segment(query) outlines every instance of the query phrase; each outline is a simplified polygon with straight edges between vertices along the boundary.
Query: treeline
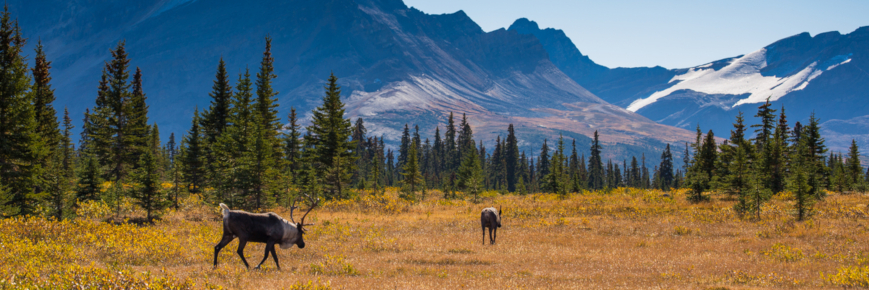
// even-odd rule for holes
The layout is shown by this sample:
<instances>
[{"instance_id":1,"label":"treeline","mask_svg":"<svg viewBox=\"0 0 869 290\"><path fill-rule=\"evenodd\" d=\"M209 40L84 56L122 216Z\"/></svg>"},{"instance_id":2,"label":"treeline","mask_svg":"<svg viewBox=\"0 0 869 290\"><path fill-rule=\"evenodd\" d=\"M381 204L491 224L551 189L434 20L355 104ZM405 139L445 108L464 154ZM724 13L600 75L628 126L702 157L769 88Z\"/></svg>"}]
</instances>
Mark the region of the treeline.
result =
<instances>
[{"instance_id":1,"label":"treeline","mask_svg":"<svg viewBox=\"0 0 869 290\"><path fill-rule=\"evenodd\" d=\"M797 219L802 220L811 213L813 203L824 198L827 190L836 192L865 191L869 182L869 170L865 175L859 159L860 153L854 139L847 156L831 153L827 155L828 150L820 133L819 121L812 113L807 126L796 122L792 129L788 124L784 106L778 116L768 101L759 106L756 115L762 122L749 126L754 129L754 138L749 139L742 112L737 116L729 139L720 144L716 143L714 133L710 130L704 137L698 125L696 141L690 146L693 155L686 144L686 176L685 186L691 189L689 198L694 201L702 201L709 198L703 192L716 191L731 195L737 200L734 208L740 215L759 219L762 207L773 195L785 191L791 192Z\"/></svg>"},{"instance_id":2,"label":"treeline","mask_svg":"<svg viewBox=\"0 0 869 290\"><path fill-rule=\"evenodd\" d=\"M36 47L35 66L30 70L22 50L26 42L16 23L5 10L0 23L0 141L0 216L40 214L62 218L73 216L77 206L83 203L104 202L120 213L123 202L133 200L146 212L150 221L153 214L168 207L179 207L179 198L187 194L197 194L210 203L224 202L235 208L260 209L276 205L289 205L299 192L316 194L327 199L352 198L360 188L381 192L385 186L401 186L404 199L423 198L428 189L440 189L451 199L459 190L476 194L483 190L523 193L544 191L562 194L623 186L668 188L681 174L664 173L652 183L643 158L620 164L601 160L601 147L596 134L587 162L584 154L578 155L574 140L569 152L562 138L552 150L545 140L536 158L519 151L517 138L511 124L504 139L498 138L491 152L476 140L465 115L457 125L451 112L442 137L438 127L434 137L422 140L418 127L406 127L397 152L385 146L383 137L368 136L362 119L345 120L340 88L334 75L328 79L321 105L312 111L310 125L302 129L295 109L291 109L284 126L277 110L277 92L271 87L275 77L269 37L265 38L265 49L255 77L248 69L239 74L233 84L222 59L218 63L208 108L195 111L190 130L176 141L174 132L164 144L157 125L149 123L147 97L142 85L144 73L132 65L123 40L111 52L111 59L105 63L96 92L94 106L85 111L78 147L71 143L72 122L67 111L59 124L53 105L54 98L50 74L51 62L46 59L41 44ZM661 170L672 170L672 159L667 148Z\"/></svg>"},{"instance_id":3,"label":"treeline","mask_svg":"<svg viewBox=\"0 0 869 290\"><path fill-rule=\"evenodd\" d=\"M759 215L761 205L773 194L785 190L794 191L800 219L810 212L812 202L823 197L823 190L863 190L866 184L855 144L847 157L827 154L814 116L808 126L789 128L783 112L777 117L768 102L758 110L763 124L753 126L757 137L748 140L741 114L728 141L718 145L711 131L704 136L699 130L695 144L685 144L684 167L675 169L669 143L663 150L660 163L650 171L643 156L615 162L601 159L602 148L597 131L589 148L577 148L575 140L560 138L552 145L545 139L539 152L522 152L512 124L506 128L506 137L493 140L494 148L486 148L481 140L475 140L466 114L458 122L451 112L442 129L436 126L434 135L423 139L418 126L405 125L398 149L386 147L383 136L368 136L363 119L345 119L340 87L334 74L327 80L321 105L312 110L310 125L303 128L296 110L292 108L284 121L278 116L274 68L270 38L266 37L262 59L254 76L247 68L232 81L221 58L218 63L208 108L195 110L190 129L176 141L174 132L163 144L157 124L149 124L147 98L142 86L143 72L132 66L122 40L111 52L111 60L104 65L93 107L85 111L78 147L71 142L72 121L65 110L62 122L57 122L50 73L51 64L38 44L33 69L29 68L22 50L25 42L16 23L5 10L0 16L0 212L1 216L44 215L60 218L73 217L78 206L85 203L106 203L120 213L123 202L131 200L147 212L148 220L167 207L179 208L179 199L192 193L211 203L225 202L234 208L258 210L278 205L289 206L300 192L316 195L325 199L348 199L364 189L379 194L388 186L401 187L402 197L409 200L424 198L429 189L439 189L446 198L456 198L458 190L475 196L486 189L519 194L546 192L565 195L582 191L624 187L669 189L691 187L691 199L699 202L708 198L703 192L720 191L736 196L738 213Z\"/></svg>"}]
</instances>

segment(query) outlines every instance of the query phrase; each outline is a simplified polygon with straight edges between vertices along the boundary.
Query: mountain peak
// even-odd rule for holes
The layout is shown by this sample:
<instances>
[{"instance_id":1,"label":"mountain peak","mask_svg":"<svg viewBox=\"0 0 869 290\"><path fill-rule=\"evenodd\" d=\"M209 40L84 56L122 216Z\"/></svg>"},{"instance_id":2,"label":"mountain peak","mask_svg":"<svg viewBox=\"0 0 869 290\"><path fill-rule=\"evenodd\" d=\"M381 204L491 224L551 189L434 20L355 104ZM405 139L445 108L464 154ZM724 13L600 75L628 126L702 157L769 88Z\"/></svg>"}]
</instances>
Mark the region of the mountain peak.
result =
<instances>
[{"instance_id":1,"label":"mountain peak","mask_svg":"<svg viewBox=\"0 0 869 290\"><path fill-rule=\"evenodd\" d=\"M541 30L540 29L537 23L526 18L519 18L507 29L510 30L516 31L521 34L533 34L533 32Z\"/></svg>"}]
</instances>

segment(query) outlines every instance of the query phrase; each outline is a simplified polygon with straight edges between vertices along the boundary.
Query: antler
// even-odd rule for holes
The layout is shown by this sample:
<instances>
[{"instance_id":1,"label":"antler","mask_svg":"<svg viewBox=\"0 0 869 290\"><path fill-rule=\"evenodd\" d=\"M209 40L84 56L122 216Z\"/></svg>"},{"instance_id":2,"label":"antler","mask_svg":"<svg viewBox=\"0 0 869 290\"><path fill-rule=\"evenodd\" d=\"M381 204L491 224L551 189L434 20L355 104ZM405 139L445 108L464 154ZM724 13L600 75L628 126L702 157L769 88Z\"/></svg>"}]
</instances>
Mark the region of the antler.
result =
<instances>
[{"instance_id":1,"label":"antler","mask_svg":"<svg viewBox=\"0 0 869 290\"><path fill-rule=\"evenodd\" d=\"M311 225L313 225L313 223L309 224L305 224L304 222L307 215L318 205L320 200L319 198L315 199L311 196L307 194L304 195L308 197L308 198L311 204L311 206L305 213L301 218L299 223L297 225L298 228L303 231L302 226Z\"/></svg>"},{"instance_id":2,"label":"antler","mask_svg":"<svg viewBox=\"0 0 869 290\"><path fill-rule=\"evenodd\" d=\"M290 216L291 222L295 224L296 222L294 221L293 214L295 209L299 207L296 207L296 203L298 200L298 196L293 202L293 203L290 209Z\"/></svg>"}]
</instances>

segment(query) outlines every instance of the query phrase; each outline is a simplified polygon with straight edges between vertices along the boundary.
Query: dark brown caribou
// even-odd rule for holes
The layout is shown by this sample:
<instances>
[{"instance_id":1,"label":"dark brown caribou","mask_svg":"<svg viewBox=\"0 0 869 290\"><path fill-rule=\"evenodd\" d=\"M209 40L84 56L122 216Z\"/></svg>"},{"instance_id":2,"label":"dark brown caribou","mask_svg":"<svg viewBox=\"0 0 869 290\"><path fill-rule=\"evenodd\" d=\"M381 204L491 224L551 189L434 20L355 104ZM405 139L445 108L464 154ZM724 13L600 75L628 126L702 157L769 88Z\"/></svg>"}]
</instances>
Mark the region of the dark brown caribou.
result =
<instances>
[{"instance_id":1,"label":"dark brown caribou","mask_svg":"<svg viewBox=\"0 0 869 290\"><path fill-rule=\"evenodd\" d=\"M486 229L487 227L489 230L490 244L495 244L496 240L497 232L497 228L502 226L501 222L501 218L502 210L492 207L482 209L481 218L481 225L483 232L483 245L485 245Z\"/></svg>"},{"instance_id":2,"label":"dark brown caribou","mask_svg":"<svg viewBox=\"0 0 869 290\"><path fill-rule=\"evenodd\" d=\"M306 246L302 236L305 232L304 226L313 225L304 223L306 216L319 204L319 199L314 200L309 195L310 207L297 224L293 219L293 211L297 208L295 200L290 210L290 222L274 213L252 213L240 210L231 210L224 203L219 204L223 218L223 231L222 240L215 246L214 259L214 267L217 267L217 259L219 251L237 237L239 241L237 252L245 265L249 270L249 265L244 256L243 251L247 242L266 243L264 258L254 269L258 269L267 259L270 252L279 271L280 267L274 246L278 244L283 250L296 245L301 249Z\"/></svg>"}]
</instances>

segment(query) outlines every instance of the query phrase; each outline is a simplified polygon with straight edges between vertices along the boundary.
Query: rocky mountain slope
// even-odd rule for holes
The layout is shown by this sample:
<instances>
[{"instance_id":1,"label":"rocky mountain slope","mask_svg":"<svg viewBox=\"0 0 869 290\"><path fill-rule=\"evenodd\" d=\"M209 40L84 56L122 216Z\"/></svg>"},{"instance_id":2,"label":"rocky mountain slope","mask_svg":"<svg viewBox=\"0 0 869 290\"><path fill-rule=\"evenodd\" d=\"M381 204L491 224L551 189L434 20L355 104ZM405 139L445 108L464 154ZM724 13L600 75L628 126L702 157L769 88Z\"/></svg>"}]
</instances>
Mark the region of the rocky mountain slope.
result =
<instances>
[{"instance_id":1,"label":"rocky mountain slope","mask_svg":"<svg viewBox=\"0 0 869 290\"><path fill-rule=\"evenodd\" d=\"M537 37L504 29L486 32L461 11L452 14L430 15L405 5L399 0L254 1L250 2L224 0L208 1L175 0L127 1L44 0L36 3L23 0L9 0L10 11L17 17L32 46L40 38L54 64L52 72L59 106L67 106L77 116L93 104L101 67L118 41L125 40L132 65L142 68L151 120L159 124L164 134L186 132L195 107L206 108L218 58L224 58L231 73L240 73L246 68L257 69L267 35L271 35L280 112L285 115L292 106L305 113L320 103L325 79L332 73L339 77L350 118L363 117L371 134L385 136L388 141L397 141L404 124L419 125L424 136L431 136L436 125L445 123L449 112L467 113L477 138L489 142L506 132L507 123L515 123L524 150L538 150L542 138L576 138L581 151L586 151L589 135L600 129L604 142L613 143L604 152L611 157L645 154L656 160L665 143L679 143L694 139L689 131L659 124L640 115L600 99L559 69Z\"/></svg>"},{"instance_id":2,"label":"rocky mountain slope","mask_svg":"<svg viewBox=\"0 0 869 290\"><path fill-rule=\"evenodd\" d=\"M769 98L777 109L783 105L790 120L805 122L812 113L825 122L825 134L834 150L845 150L853 137L862 142L862 146L869 146L869 133L859 130L869 116L869 37L869 27L862 27L851 33L828 32L813 36L803 33L780 40L753 52L684 69L644 68L620 68L610 69L599 65L582 55L562 31L554 29L541 29L532 21L520 18L508 30L538 37L550 55L552 62L575 81L603 99L661 123L693 130L698 124L705 130L712 129L720 135L726 135L736 114L741 110L748 116L753 116L758 105ZM863 124L857 127L845 124Z\"/></svg>"}]
</instances>

